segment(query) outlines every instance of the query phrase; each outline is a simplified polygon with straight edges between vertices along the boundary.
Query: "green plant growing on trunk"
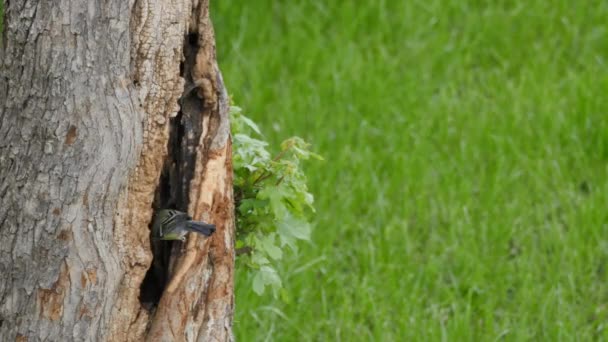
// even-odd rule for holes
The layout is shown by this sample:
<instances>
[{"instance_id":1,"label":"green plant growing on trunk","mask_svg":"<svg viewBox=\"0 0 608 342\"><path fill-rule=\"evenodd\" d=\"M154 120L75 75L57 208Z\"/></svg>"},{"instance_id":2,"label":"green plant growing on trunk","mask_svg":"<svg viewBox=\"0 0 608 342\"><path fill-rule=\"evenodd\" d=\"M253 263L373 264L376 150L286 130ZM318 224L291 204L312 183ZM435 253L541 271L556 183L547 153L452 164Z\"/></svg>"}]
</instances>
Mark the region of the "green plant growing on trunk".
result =
<instances>
[{"instance_id":1,"label":"green plant growing on trunk","mask_svg":"<svg viewBox=\"0 0 608 342\"><path fill-rule=\"evenodd\" d=\"M231 125L233 140L234 187L237 234L236 249L240 261L247 267L253 278L253 290L261 296L268 285L276 296L281 293L282 285L281 278L275 266L283 257L285 250L297 251L297 240L309 241L311 232L310 219L315 210L313 204L313 196L308 190L306 176L301 167L301 162L311 158L322 160L321 156L310 151L310 144L298 137L289 138L281 143L279 152L273 156L267 149L268 143L252 136L263 137L259 128L251 119L242 114L241 108L232 106L231 111Z\"/></svg>"}]
</instances>

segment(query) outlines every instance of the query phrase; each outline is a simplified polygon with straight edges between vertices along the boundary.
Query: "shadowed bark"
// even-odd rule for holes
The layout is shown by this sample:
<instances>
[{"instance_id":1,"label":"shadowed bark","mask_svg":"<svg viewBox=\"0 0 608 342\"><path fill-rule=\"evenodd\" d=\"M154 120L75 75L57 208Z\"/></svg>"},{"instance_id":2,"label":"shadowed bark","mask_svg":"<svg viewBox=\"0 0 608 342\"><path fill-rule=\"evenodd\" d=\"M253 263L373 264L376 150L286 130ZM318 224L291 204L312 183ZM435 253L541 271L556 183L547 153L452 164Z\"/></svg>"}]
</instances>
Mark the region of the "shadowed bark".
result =
<instances>
[{"instance_id":1,"label":"shadowed bark","mask_svg":"<svg viewBox=\"0 0 608 342\"><path fill-rule=\"evenodd\" d=\"M0 50L0 260L0 335L2 340L39 341L99 340L104 341L183 341L232 340L234 237L231 152L227 96L215 58L215 43L207 1L171 1L151 0L90 2L85 0L31 1L6 1L3 41ZM150 286L147 274L152 262L149 226L154 210L167 205L188 212L193 218L215 224L218 229L209 240L190 234L187 241L169 244L171 259L166 286ZM147 293L155 288L158 294Z\"/></svg>"}]
</instances>

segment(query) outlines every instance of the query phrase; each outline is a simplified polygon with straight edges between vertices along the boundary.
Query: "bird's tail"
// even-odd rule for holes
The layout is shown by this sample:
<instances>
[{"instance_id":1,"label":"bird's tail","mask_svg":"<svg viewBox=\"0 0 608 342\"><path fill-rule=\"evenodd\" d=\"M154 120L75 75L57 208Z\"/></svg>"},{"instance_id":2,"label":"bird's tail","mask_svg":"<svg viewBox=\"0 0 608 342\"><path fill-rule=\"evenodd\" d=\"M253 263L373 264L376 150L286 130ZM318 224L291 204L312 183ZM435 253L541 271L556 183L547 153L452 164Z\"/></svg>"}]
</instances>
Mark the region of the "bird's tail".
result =
<instances>
[{"instance_id":1,"label":"bird's tail","mask_svg":"<svg viewBox=\"0 0 608 342\"><path fill-rule=\"evenodd\" d=\"M206 236L210 236L214 233L216 229L215 225L197 221L187 221L185 227L186 225L186 230L197 233L202 234Z\"/></svg>"}]
</instances>

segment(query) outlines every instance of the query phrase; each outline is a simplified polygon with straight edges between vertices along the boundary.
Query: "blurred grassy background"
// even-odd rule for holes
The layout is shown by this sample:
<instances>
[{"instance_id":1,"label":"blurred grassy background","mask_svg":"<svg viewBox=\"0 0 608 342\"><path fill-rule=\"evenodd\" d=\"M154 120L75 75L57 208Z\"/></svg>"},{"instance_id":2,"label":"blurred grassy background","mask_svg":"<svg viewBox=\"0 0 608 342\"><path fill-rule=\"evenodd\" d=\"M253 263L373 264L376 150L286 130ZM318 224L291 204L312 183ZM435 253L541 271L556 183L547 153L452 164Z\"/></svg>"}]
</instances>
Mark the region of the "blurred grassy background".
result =
<instances>
[{"instance_id":1,"label":"blurred grassy background","mask_svg":"<svg viewBox=\"0 0 608 342\"><path fill-rule=\"evenodd\" d=\"M286 303L255 295L243 274L237 280L237 312L235 328L239 341L309 341L498 340L602 340L607 338L608 306L608 179L608 73L605 65L608 54L608 3L600 1L444 1L301 2L266 1L247 2L212 1L220 65L232 96L263 128L269 140L275 143L295 134L311 141L327 162L309 164L310 184L317 199L318 213L313 241L282 265L290 301Z\"/></svg>"},{"instance_id":2,"label":"blurred grassy background","mask_svg":"<svg viewBox=\"0 0 608 342\"><path fill-rule=\"evenodd\" d=\"M225 80L236 103L261 125L268 139L274 144L291 135L304 136L327 161L309 164L310 183L317 200L318 216L312 242L282 266L290 302L284 303L252 293L250 281L242 275L237 279L236 335L241 341L397 341L590 340L607 338L608 306L608 181L608 71L608 3L604 1L486 1L460 0L340 2L267 0L246 2L212 1L212 11L217 37L218 56Z\"/></svg>"}]
</instances>

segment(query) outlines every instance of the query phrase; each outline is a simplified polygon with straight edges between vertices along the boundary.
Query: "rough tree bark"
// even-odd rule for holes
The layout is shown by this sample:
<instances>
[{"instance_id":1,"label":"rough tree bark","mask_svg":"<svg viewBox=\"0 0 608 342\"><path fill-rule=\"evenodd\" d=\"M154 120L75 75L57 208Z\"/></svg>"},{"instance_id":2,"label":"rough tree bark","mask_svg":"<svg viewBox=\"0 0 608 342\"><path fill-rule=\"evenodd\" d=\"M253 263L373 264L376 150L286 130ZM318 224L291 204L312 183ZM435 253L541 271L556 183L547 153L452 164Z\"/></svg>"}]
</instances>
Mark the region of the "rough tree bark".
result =
<instances>
[{"instance_id":1,"label":"rough tree bark","mask_svg":"<svg viewBox=\"0 0 608 342\"><path fill-rule=\"evenodd\" d=\"M5 26L0 57L0 340L5 341L144 341L219 341L232 340L234 237L231 155L227 96L215 59L215 41L206 0L109 0L105 1L71 0L5 0ZM145 276L152 262L149 225L155 209L167 205L190 213L192 217L216 224L218 229L209 240L190 235L185 243L173 243L170 277L164 289Z\"/></svg>"}]
</instances>

